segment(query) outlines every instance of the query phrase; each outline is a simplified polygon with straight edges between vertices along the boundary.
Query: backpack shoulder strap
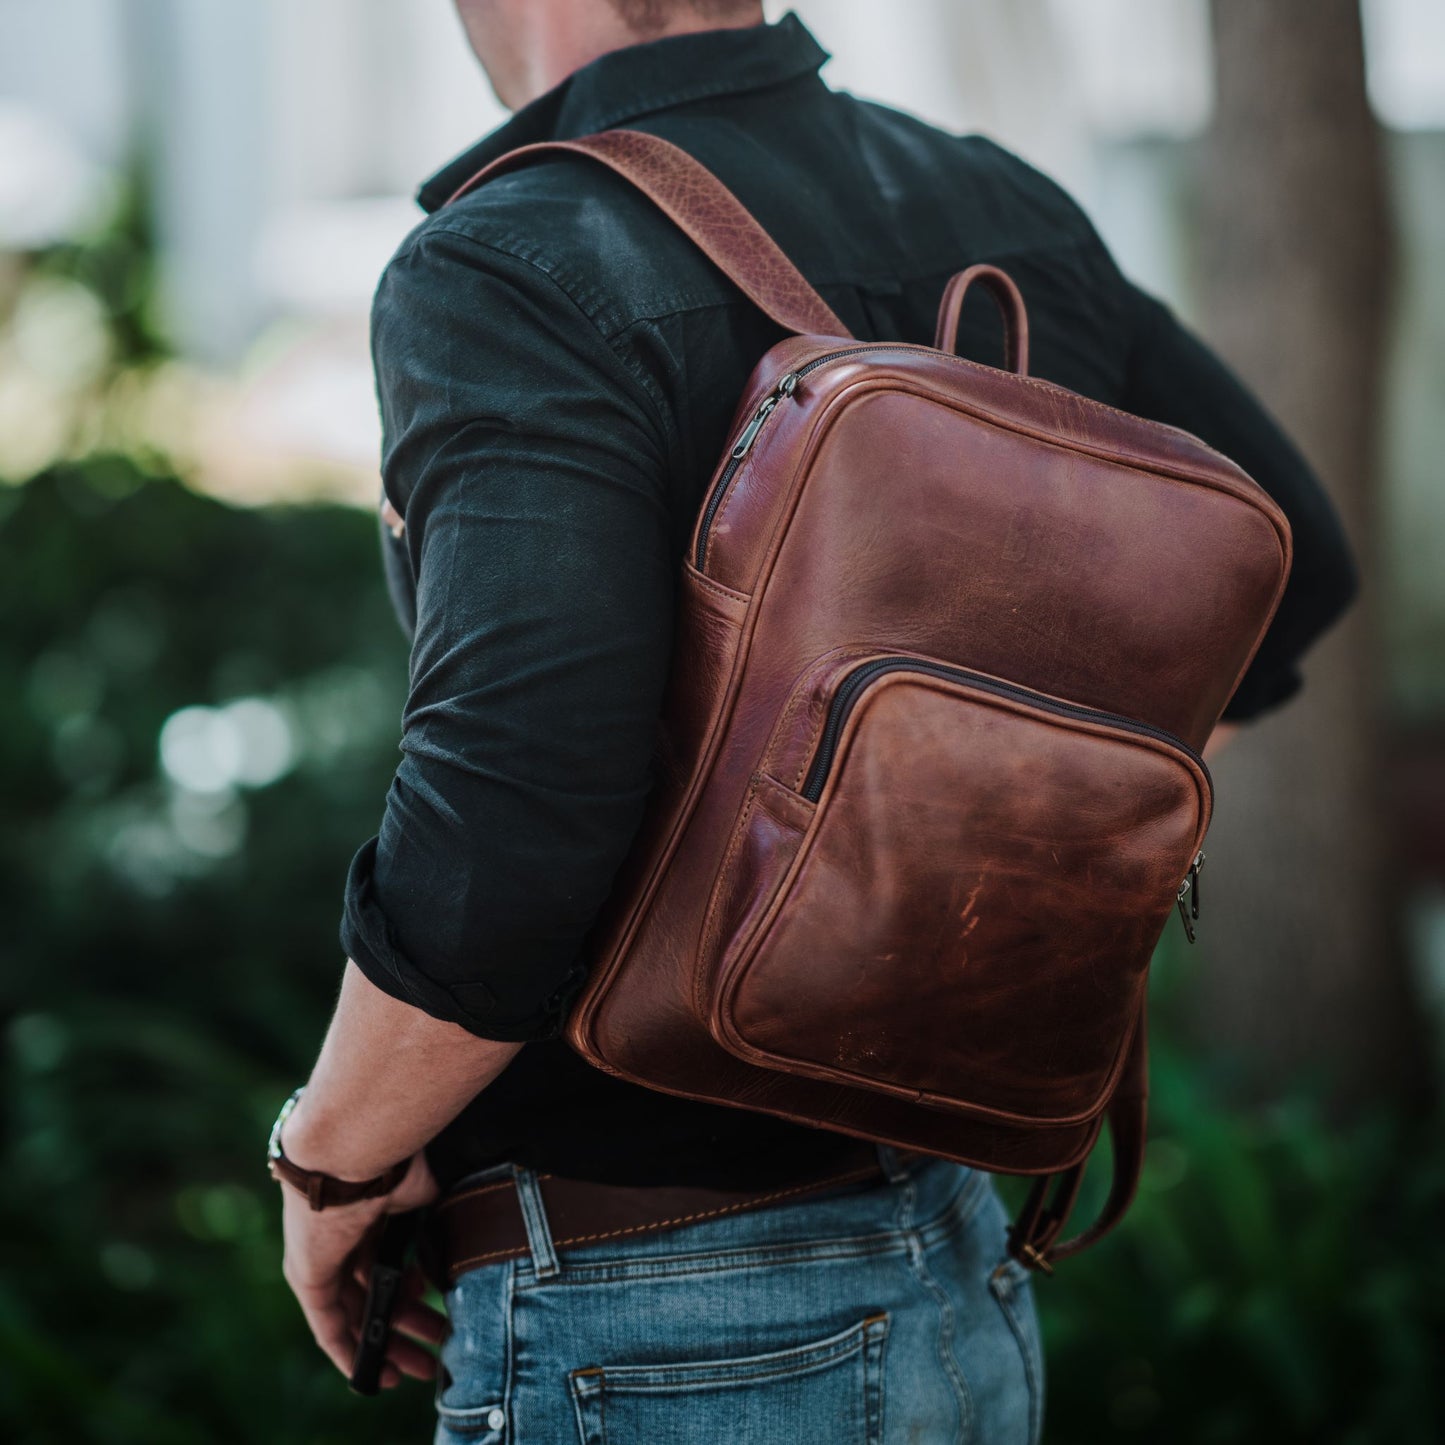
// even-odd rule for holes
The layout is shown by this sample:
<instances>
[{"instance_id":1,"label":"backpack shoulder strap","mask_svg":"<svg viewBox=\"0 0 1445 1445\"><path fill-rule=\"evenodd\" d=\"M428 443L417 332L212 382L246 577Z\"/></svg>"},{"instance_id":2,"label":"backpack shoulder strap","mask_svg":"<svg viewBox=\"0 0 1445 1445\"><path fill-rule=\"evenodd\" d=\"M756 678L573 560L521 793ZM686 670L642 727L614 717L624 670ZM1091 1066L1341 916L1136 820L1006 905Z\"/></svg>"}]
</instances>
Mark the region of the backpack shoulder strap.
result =
<instances>
[{"instance_id":1,"label":"backpack shoulder strap","mask_svg":"<svg viewBox=\"0 0 1445 1445\"><path fill-rule=\"evenodd\" d=\"M1059 1237L1079 1192L1085 1166L1082 1162L1055 1176L1044 1176L1035 1183L1009 1234L1010 1253L1027 1266L1051 1273L1051 1262L1083 1251L1112 1230L1121 1221L1136 1193L1145 1153L1147 1104L1147 1053L1145 1013L1141 1005L1117 1090L1108 1108L1107 1116L1113 1150L1113 1175L1109 1194L1097 1219L1079 1235L1060 1242Z\"/></svg>"},{"instance_id":2,"label":"backpack shoulder strap","mask_svg":"<svg viewBox=\"0 0 1445 1445\"><path fill-rule=\"evenodd\" d=\"M700 248L748 298L781 327L796 334L851 338L851 333L733 193L704 166L679 147L648 133L615 129L571 141L546 142L521 147L497 159L468 180L448 200L448 205L496 176L548 154L569 152L586 156L608 167L639 190Z\"/></svg>"}]
</instances>

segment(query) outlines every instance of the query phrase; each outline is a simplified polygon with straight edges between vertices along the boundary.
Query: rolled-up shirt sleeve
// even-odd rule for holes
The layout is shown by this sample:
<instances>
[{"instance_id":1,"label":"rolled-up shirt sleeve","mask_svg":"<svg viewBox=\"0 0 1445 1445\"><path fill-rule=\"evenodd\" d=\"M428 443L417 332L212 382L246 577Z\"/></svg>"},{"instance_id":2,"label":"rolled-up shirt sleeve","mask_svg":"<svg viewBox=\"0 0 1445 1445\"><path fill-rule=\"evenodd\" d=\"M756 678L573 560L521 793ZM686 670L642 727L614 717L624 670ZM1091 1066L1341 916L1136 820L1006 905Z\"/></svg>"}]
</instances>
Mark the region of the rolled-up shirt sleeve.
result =
<instances>
[{"instance_id":1,"label":"rolled-up shirt sleeve","mask_svg":"<svg viewBox=\"0 0 1445 1445\"><path fill-rule=\"evenodd\" d=\"M1190 431L1243 468L1283 508L1293 533L1293 566L1279 608L1252 663L1222 715L1225 721L1240 722L1258 717L1287 701L1301 687L1300 661L1311 645L1342 615L1357 594L1358 578L1352 553L1336 511L1316 474L1289 438L1230 368L1156 299L1126 283L1126 309L1133 338L1123 407L1131 412Z\"/></svg>"},{"instance_id":2,"label":"rolled-up shirt sleeve","mask_svg":"<svg viewBox=\"0 0 1445 1445\"><path fill-rule=\"evenodd\" d=\"M431 1014L497 1040L529 1040L553 1035L584 977L584 944L641 819L670 649L677 559L670 555L667 498L667 422L641 368L619 342L607 339L555 275L469 232L432 224L391 262L373 308L373 345L384 426L383 476L387 495L405 520L404 546L415 583L415 625L400 751L378 834L358 851L347 881L341 944L374 984Z\"/></svg>"}]
</instances>

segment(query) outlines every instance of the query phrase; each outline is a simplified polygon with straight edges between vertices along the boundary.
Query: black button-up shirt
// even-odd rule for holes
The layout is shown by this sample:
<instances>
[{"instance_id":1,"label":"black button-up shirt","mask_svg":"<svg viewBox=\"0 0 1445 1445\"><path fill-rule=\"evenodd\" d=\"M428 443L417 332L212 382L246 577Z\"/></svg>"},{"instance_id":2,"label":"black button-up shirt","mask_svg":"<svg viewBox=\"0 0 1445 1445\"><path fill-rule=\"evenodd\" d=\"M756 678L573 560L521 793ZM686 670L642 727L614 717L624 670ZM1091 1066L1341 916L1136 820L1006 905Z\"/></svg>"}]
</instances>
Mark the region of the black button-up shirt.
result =
<instances>
[{"instance_id":1,"label":"black button-up shirt","mask_svg":"<svg viewBox=\"0 0 1445 1445\"><path fill-rule=\"evenodd\" d=\"M387 992L491 1039L538 1040L432 1150L445 1175L504 1156L565 1173L644 1179L764 1174L772 1154L825 1148L828 1137L756 1116L669 1099L594 1074L554 1038L582 978L587 936L640 820L671 641L675 586L688 534L750 370L782 334L640 196L597 164L566 156L508 175L446 207L442 202L481 165L519 145L628 125L653 131L689 150L737 193L858 337L929 342L946 279L972 262L998 262L1018 281L1030 309L1033 372L1090 397L1190 430L1237 461L1281 503L1295 529L1295 568L1276 620L1225 716L1250 719L1296 691L1298 658L1352 597L1353 567L1334 512L1300 455L1228 370L1161 305L1126 282L1084 214L1058 186L985 138L951 136L904 115L828 90L817 73L827 55L793 16L776 25L666 39L605 55L526 108L422 188L426 218L389 263L375 298L372 339L384 425L384 489L406 523L404 537L382 539L394 599L414 641L401 754L378 835L357 854L348 883L341 942L369 978ZM998 323L983 297L971 297L959 339L962 353L999 365Z\"/></svg>"}]
</instances>

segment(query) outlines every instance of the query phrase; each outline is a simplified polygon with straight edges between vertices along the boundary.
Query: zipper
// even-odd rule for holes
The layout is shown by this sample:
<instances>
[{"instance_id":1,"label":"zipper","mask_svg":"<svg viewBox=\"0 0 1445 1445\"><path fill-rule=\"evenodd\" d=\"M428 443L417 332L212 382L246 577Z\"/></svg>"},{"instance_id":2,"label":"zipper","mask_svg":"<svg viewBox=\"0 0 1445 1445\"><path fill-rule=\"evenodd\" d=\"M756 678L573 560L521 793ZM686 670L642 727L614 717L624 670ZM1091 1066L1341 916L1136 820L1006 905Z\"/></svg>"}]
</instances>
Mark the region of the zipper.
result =
<instances>
[{"instance_id":1,"label":"zipper","mask_svg":"<svg viewBox=\"0 0 1445 1445\"><path fill-rule=\"evenodd\" d=\"M763 400L745 427L731 451L728 463L708 497L701 520L693 563L699 572L703 569L710 528L734 476L752 449L765 425L782 401L791 398L801 380L819 367L835 360L878 349L906 349L890 343L874 343L828 353L783 376Z\"/></svg>"},{"instance_id":2,"label":"zipper","mask_svg":"<svg viewBox=\"0 0 1445 1445\"><path fill-rule=\"evenodd\" d=\"M785 375L763 401L740 435L730 454L729 462L709 495L702 517L694 557L694 567L702 572L710 528L730 483L769 419L783 400L791 397L800 381L820 367L839 359L879 350L901 351L911 353L922 351L964 365L977 365L966 358L938 351L931 347L901 342L878 342L864 344L828 353ZM1165 429L1200 441L1180 428L1166 425Z\"/></svg>"},{"instance_id":3,"label":"zipper","mask_svg":"<svg viewBox=\"0 0 1445 1445\"><path fill-rule=\"evenodd\" d=\"M1183 740L1164 730L1122 715L1078 704L1066 703L1017 684L1013 684L961 667L900 656L873 659L845 675L830 705L828 718L817 750L803 786L802 795L810 801L817 802L832 764L841 732L861 692L878 677L894 671L912 671L953 681L962 681L983 691L1016 699L1061 716L1100 722L1158 740L1185 754L1199 766L1213 791L1212 775L1202 757Z\"/></svg>"},{"instance_id":4,"label":"zipper","mask_svg":"<svg viewBox=\"0 0 1445 1445\"><path fill-rule=\"evenodd\" d=\"M1196 855L1176 895L1176 903L1188 942L1192 944L1197 940L1194 924L1200 917L1200 899L1199 876L1206 860L1206 854L1201 850Z\"/></svg>"},{"instance_id":5,"label":"zipper","mask_svg":"<svg viewBox=\"0 0 1445 1445\"><path fill-rule=\"evenodd\" d=\"M882 675L900 671L916 672L952 681L962 681L979 690L1027 702L1030 706L1065 717L1098 722L1163 742L1192 759L1202 771L1212 794L1214 781L1206 762L1193 748L1172 733L1123 715L1054 699L1029 688L1005 682L965 668L899 656L873 659L848 672L835 693L817 750L803 784L802 797L817 803L832 766L843 728L862 692ZM1196 854L1175 898L1189 943L1196 939L1194 924L1199 919L1199 875L1206 858L1202 850Z\"/></svg>"}]
</instances>

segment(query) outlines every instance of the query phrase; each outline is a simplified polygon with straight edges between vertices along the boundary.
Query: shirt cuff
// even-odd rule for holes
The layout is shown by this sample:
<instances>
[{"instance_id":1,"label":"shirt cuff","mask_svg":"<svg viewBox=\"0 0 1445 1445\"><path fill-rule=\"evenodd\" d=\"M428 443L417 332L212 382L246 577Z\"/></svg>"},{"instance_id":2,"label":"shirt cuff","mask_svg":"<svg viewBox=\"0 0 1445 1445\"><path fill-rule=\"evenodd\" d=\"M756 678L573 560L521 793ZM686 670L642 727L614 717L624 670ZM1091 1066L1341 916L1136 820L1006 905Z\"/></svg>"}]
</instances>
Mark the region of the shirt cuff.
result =
<instances>
[{"instance_id":1,"label":"shirt cuff","mask_svg":"<svg viewBox=\"0 0 1445 1445\"><path fill-rule=\"evenodd\" d=\"M586 981L586 965L575 963L547 1000L532 1013L519 1015L502 1009L493 991L480 979L443 983L427 975L400 949L395 931L377 899L373 875L378 840L374 837L355 854L348 877L340 935L341 947L371 983L389 995L442 1021L454 1023L478 1037L499 1042L533 1042L557 1037L573 1001Z\"/></svg>"}]
</instances>

